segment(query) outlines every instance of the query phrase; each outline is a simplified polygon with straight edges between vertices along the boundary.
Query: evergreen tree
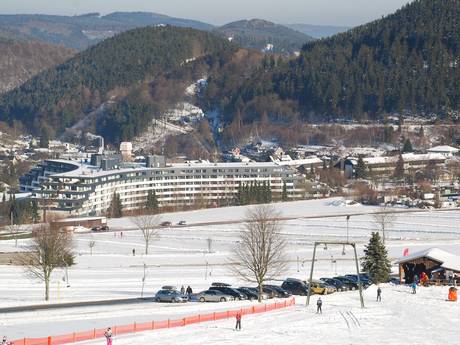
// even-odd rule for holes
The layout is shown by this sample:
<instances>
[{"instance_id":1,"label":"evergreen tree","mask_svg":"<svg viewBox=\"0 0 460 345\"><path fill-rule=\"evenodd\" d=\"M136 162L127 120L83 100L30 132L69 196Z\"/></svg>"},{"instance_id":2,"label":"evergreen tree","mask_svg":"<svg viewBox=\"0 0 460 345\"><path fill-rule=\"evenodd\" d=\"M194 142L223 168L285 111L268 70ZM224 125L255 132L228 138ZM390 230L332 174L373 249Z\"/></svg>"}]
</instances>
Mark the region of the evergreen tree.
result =
<instances>
[{"instance_id":1,"label":"evergreen tree","mask_svg":"<svg viewBox=\"0 0 460 345\"><path fill-rule=\"evenodd\" d=\"M393 176L394 178L399 179L403 178L404 176L405 171L404 168L404 161L401 153L398 158Z\"/></svg>"},{"instance_id":2,"label":"evergreen tree","mask_svg":"<svg viewBox=\"0 0 460 345\"><path fill-rule=\"evenodd\" d=\"M413 152L413 148L411 142L409 138L406 138L404 142L402 152L404 153L408 153Z\"/></svg>"},{"instance_id":3,"label":"evergreen tree","mask_svg":"<svg viewBox=\"0 0 460 345\"><path fill-rule=\"evenodd\" d=\"M373 232L370 240L364 251L364 257L362 263L362 267L363 271L370 275L371 281L375 284L384 283L388 281L391 270L391 264L389 259L387 250L384 245L378 232Z\"/></svg>"},{"instance_id":4,"label":"evergreen tree","mask_svg":"<svg viewBox=\"0 0 460 345\"><path fill-rule=\"evenodd\" d=\"M150 213L157 213L158 211L158 207L159 207L157 198L156 193L154 190L149 190L147 197L146 207L147 209Z\"/></svg>"},{"instance_id":5,"label":"evergreen tree","mask_svg":"<svg viewBox=\"0 0 460 345\"><path fill-rule=\"evenodd\" d=\"M119 218L123 216L122 204L121 201L120 197L118 193L114 192L110 206L109 213L110 217L113 218Z\"/></svg>"},{"instance_id":6,"label":"evergreen tree","mask_svg":"<svg viewBox=\"0 0 460 345\"><path fill-rule=\"evenodd\" d=\"M368 176L367 166L366 165L362 157L363 156L359 156L355 170L355 172L356 178L361 179L366 179Z\"/></svg>"},{"instance_id":7,"label":"evergreen tree","mask_svg":"<svg viewBox=\"0 0 460 345\"><path fill-rule=\"evenodd\" d=\"M39 213L38 204L36 200L33 200L31 203L31 218L34 224L40 222L40 217Z\"/></svg>"},{"instance_id":8,"label":"evergreen tree","mask_svg":"<svg viewBox=\"0 0 460 345\"><path fill-rule=\"evenodd\" d=\"M282 201L287 201L288 199L287 187L286 182L283 182L282 197Z\"/></svg>"}]
</instances>

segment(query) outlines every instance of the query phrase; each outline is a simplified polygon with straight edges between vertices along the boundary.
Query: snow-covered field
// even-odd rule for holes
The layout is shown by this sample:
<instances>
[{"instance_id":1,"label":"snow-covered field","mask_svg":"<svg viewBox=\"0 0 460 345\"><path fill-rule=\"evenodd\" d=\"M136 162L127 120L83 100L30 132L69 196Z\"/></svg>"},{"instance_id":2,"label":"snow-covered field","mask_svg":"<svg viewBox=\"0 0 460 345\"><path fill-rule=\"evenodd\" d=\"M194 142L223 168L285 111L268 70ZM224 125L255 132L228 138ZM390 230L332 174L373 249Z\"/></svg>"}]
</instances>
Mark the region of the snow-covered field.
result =
<instances>
[{"instance_id":1,"label":"snow-covered field","mask_svg":"<svg viewBox=\"0 0 460 345\"><path fill-rule=\"evenodd\" d=\"M162 285L191 285L195 292L205 289L214 281L223 281L238 285L246 285L231 274L229 267L232 251L242 225L241 221L248 207L233 207L162 215L162 219L176 223L181 220L187 221L187 227L160 229L160 239L151 246L149 255L143 255L144 246L140 231L135 231L129 219L112 220L110 225L116 232L75 235L76 265L69 269L69 288L62 279L65 273L62 269L56 270L52 278L51 303L75 301L140 297L145 264L146 270L145 296L152 296ZM334 313L317 317L300 306L289 311L281 311L274 314L247 317L244 332L232 335L233 344L244 344L255 335L255 326L260 323L263 329L274 323L269 332L258 332L263 344L278 343L269 339L269 334L278 341L285 336L289 344L300 344L294 339L324 339L326 344L336 344L325 330L329 326L347 335L347 343L355 344L358 337L369 336L372 327L377 327L376 332L383 335L383 326L396 324L396 317L408 317L407 333L417 339L414 314L418 309L422 325L428 318L423 316L445 299L448 293L441 289L426 289L426 302L417 302L423 295L415 297L407 294L402 287L388 288L385 304L371 305L363 311L352 309L362 324L360 328L350 320L350 331L339 311L349 311L357 303L353 294L337 294L327 297L329 306L336 306ZM290 219L283 221L282 232L288 243L289 267L282 279L289 277L305 278L309 272L314 240L346 240L346 215L351 214L348 226L350 239L357 242L360 255L375 226L371 213L377 209L361 205L347 206L338 199L323 200L282 203L275 205L282 216ZM207 309L234 307L237 303L202 305L193 303L181 306L150 303L125 306L90 307L68 310L40 311L5 315L0 318L0 334L8 333L10 337L36 337L89 329L109 325L165 319L188 315ZM400 257L405 247L412 252L435 246L456 253L460 253L460 211L399 213L395 223L387 232L387 247L392 258ZM0 307L43 303L43 284L27 278L20 267L0 266ZM320 248L315 273L315 278L353 273L354 265L350 249L343 256L341 247L330 246L326 249ZM156 332L152 337L160 337L162 344L180 343L169 339L173 333L185 339L192 332L202 331L206 334L199 343L208 344L224 337L223 330L231 330L227 321L214 324L204 324L185 329ZM29 240L20 240L16 249L13 241L0 241L0 252L22 250ZM450 322L446 316L446 323L434 327L436 335L448 338ZM393 338L391 330L384 338L390 344L390 339L406 341L410 338L401 333L404 325ZM148 335L141 335L136 342L129 342L131 338L116 340L122 344L134 344L146 340ZM91 256L89 241L96 241ZM212 251L208 253L208 239L212 240ZM408 309L397 310L398 303ZM414 342L408 343L429 344L437 342ZM215 222L229 222L226 224L206 224ZM391 305L386 304L387 299L393 301ZM323 338L317 332L326 332Z\"/></svg>"},{"instance_id":2,"label":"snow-covered field","mask_svg":"<svg viewBox=\"0 0 460 345\"><path fill-rule=\"evenodd\" d=\"M121 345L148 344L152 343L165 345L179 344L194 345L202 344L243 345L252 344L275 345L325 344L330 345L356 344L391 345L405 344L430 345L451 345L458 344L458 325L460 321L460 304L445 301L447 294L446 288L420 288L416 295L412 295L407 287L399 286L383 286L383 302L375 302L376 287L372 286L365 293L366 308L360 309L357 294L350 292L323 297L323 314L316 314L315 306L305 307L304 298L298 298L298 303L295 307L270 313L245 316L242 321L242 331L233 331L234 320L205 323L176 329L155 331L117 337L115 337L114 344ZM101 340L83 343L89 345L100 344ZM318 299L314 296L313 305Z\"/></svg>"}]
</instances>

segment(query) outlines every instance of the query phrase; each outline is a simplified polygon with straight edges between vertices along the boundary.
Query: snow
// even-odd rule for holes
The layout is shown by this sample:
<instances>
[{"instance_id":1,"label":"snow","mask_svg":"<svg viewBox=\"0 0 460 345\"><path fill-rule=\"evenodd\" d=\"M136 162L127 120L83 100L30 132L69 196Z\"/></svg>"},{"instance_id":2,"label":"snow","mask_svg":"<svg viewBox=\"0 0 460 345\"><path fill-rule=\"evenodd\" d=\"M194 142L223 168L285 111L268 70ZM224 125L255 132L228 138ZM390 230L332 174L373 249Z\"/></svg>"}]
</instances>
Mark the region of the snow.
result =
<instances>
[{"instance_id":1,"label":"snow","mask_svg":"<svg viewBox=\"0 0 460 345\"><path fill-rule=\"evenodd\" d=\"M382 302L375 302L376 287L374 286L365 291L365 309L359 308L359 300L356 292L338 293L323 297L323 314L316 314L315 306L305 307L305 298L298 298L296 307L264 314L243 316L242 331L233 331L234 319L198 324L175 329L154 331L115 337L114 342L118 345L142 344L155 343L164 345L175 344L197 345L206 344L223 344L242 345L253 344L256 338L256 344L275 345L321 344L326 345L359 344L391 345L404 344L458 344L458 324L460 320L460 307L458 303L446 302L447 288L432 287L428 288L420 288L416 295L412 295L406 286L382 286ZM101 340L84 343L88 345L101 344ZM313 296L311 301L315 304L317 297Z\"/></svg>"},{"instance_id":2,"label":"snow","mask_svg":"<svg viewBox=\"0 0 460 345\"><path fill-rule=\"evenodd\" d=\"M145 296L151 296L163 285L185 286L191 285L195 293L205 289L214 281L227 282L236 286L248 285L232 274L228 266L245 214L253 205L164 214L161 220L176 223L185 219L187 226L160 229L160 239L152 244L148 255L143 254L144 248L142 236L129 218L109 220L110 227L117 232L75 234L76 265L68 269L70 288L62 279L65 275L65 269L56 269L51 280L51 303L140 297L145 263L146 269ZM395 344L399 341L422 344L448 344L453 337L454 324L459 321L458 304L445 303L447 288L424 288L415 296L410 295L404 287L385 286L383 304L373 303L374 293L371 287L366 293L366 309L360 310L356 293L339 293L325 297L325 315L319 316L303 306L304 300L298 298L298 306L269 314L244 317L242 333L231 332L233 320L115 338L116 344L135 344L152 342L164 344L212 344L216 343L247 344L258 338L259 344L298 344L313 341L329 344L357 344L369 337L376 340L375 344ZM282 234L287 242L288 268L280 280L289 277L306 279L309 273L314 241L322 240L345 240L347 231L346 215L351 215L348 224L349 239L357 243L358 254L361 255L372 231L377 230L371 214L379 208L357 204L351 207L348 200L340 198L273 204L282 214ZM190 303L183 305L149 303L3 314L0 320L0 333L13 338L46 336L107 326L182 317L206 311L231 309L254 302L235 302L211 304ZM460 210L411 212L398 209L398 215L393 225L386 230L387 246L391 259L399 258L406 247L411 253L435 247L453 253L460 253ZM0 307L43 303L43 284L25 276L22 268L13 266L0 266ZM341 246L328 246L328 250L318 249L314 278L328 277L355 272L352 253L348 248L343 256ZM25 248L30 240L20 239L16 248L13 240L0 241L0 252L14 252ZM353 312L361 326L357 326L347 312ZM96 241L91 256L89 245L90 241ZM212 251L208 252L208 239L212 239ZM342 314L348 319L349 330ZM136 249L136 256L132 256L132 249ZM425 332L429 326L435 331Z\"/></svg>"}]
</instances>

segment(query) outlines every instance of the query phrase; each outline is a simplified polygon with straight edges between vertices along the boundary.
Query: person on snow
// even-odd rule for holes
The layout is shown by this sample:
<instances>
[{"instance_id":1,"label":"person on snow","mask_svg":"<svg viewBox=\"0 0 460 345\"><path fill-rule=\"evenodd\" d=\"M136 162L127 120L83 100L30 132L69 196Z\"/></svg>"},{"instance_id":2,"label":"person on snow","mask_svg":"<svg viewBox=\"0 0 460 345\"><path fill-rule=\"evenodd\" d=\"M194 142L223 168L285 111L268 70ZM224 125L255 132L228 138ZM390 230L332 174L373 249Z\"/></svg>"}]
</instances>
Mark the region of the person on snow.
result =
<instances>
[{"instance_id":1,"label":"person on snow","mask_svg":"<svg viewBox=\"0 0 460 345\"><path fill-rule=\"evenodd\" d=\"M4 336L2 341L1 345L12 345L13 343L8 341L6 336Z\"/></svg>"},{"instance_id":2,"label":"person on snow","mask_svg":"<svg viewBox=\"0 0 460 345\"><path fill-rule=\"evenodd\" d=\"M183 284L180 290L181 294L184 295L186 290L185 291L185 286L184 288Z\"/></svg>"},{"instance_id":3,"label":"person on snow","mask_svg":"<svg viewBox=\"0 0 460 345\"><path fill-rule=\"evenodd\" d=\"M189 285L186 290L187 295L190 297L190 296L193 292L191 287L189 286L191 285Z\"/></svg>"},{"instance_id":4,"label":"person on snow","mask_svg":"<svg viewBox=\"0 0 460 345\"><path fill-rule=\"evenodd\" d=\"M110 327L105 331L104 335L106 339L107 343L107 345L112 345L112 331Z\"/></svg>"},{"instance_id":5,"label":"person on snow","mask_svg":"<svg viewBox=\"0 0 460 345\"><path fill-rule=\"evenodd\" d=\"M236 317L236 323L235 330L241 330L241 320L242 316L240 312L237 312Z\"/></svg>"},{"instance_id":6,"label":"person on snow","mask_svg":"<svg viewBox=\"0 0 460 345\"><path fill-rule=\"evenodd\" d=\"M416 294L417 287L417 283L414 281L411 286L412 288L412 294Z\"/></svg>"},{"instance_id":7,"label":"person on snow","mask_svg":"<svg viewBox=\"0 0 460 345\"><path fill-rule=\"evenodd\" d=\"M322 302L321 298L318 298L317 303L317 314L320 313L322 314Z\"/></svg>"},{"instance_id":8,"label":"person on snow","mask_svg":"<svg viewBox=\"0 0 460 345\"><path fill-rule=\"evenodd\" d=\"M381 302L381 295L382 291L380 287L378 287L377 292L377 302Z\"/></svg>"}]
</instances>

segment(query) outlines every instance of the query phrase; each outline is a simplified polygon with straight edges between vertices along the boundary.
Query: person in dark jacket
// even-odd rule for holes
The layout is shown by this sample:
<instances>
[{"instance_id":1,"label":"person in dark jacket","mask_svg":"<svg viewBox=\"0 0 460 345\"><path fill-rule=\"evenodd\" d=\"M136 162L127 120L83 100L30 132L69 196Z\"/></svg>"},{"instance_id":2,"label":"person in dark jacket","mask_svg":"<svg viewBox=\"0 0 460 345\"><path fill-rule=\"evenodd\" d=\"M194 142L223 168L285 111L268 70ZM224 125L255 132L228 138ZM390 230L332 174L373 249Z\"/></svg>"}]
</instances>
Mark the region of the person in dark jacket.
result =
<instances>
[{"instance_id":1,"label":"person in dark jacket","mask_svg":"<svg viewBox=\"0 0 460 345\"><path fill-rule=\"evenodd\" d=\"M320 313L322 314L322 302L321 298L318 298L317 303L317 314Z\"/></svg>"},{"instance_id":2,"label":"person in dark jacket","mask_svg":"<svg viewBox=\"0 0 460 345\"><path fill-rule=\"evenodd\" d=\"M381 295L382 291L380 287L378 287L377 292L377 302L381 302Z\"/></svg>"},{"instance_id":3,"label":"person in dark jacket","mask_svg":"<svg viewBox=\"0 0 460 345\"><path fill-rule=\"evenodd\" d=\"M189 286L191 285L189 285L186 290L187 295L190 297L190 296L193 292L192 288Z\"/></svg>"},{"instance_id":4,"label":"person in dark jacket","mask_svg":"<svg viewBox=\"0 0 460 345\"><path fill-rule=\"evenodd\" d=\"M241 330L241 320L242 316L240 312L237 312L236 317L236 323L235 330Z\"/></svg>"}]
</instances>

